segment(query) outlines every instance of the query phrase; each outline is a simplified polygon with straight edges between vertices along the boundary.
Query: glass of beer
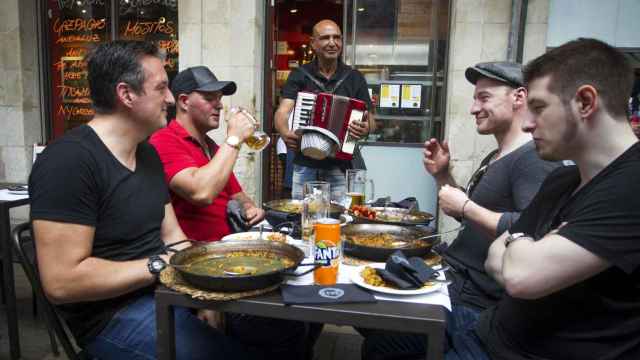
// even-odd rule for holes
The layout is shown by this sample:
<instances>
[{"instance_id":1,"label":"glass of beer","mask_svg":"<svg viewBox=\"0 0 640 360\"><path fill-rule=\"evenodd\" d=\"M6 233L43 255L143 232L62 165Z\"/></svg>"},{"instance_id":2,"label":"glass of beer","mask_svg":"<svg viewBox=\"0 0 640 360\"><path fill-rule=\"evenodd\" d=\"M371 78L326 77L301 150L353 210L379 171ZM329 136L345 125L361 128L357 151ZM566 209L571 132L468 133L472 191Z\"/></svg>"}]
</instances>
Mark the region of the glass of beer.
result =
<instances>
[{"instance_id":1,"label":"glass of beer","mask_svg":"<svg viewBox=\"0 0 640 360\"><path fill-rule=\"evenodd\" d=\"M303 183L303 194L301 220L302 234L302 239L305 243L305 247L310 250L306 255L311 255L313 247L312 238L314 229L314 225L318 220L328 218L330 205L330 184L321 180Z\"/></svg>"},{"instance_id":2,"label":"glass of beer","mask_svg":"<svg viewBox=\"0 0 640 360\"><path fill-rule=\"evenodd\" d=\"M255 117L246 110L242 108L238 107L234 107L230 109L231 114L239 112L246 116L253 122L255 129L252 135L245 140L245 144L251 149L257 152L261 151L269 145L271 140L268 134L264 131L258 130L259 124Z\"/></svg>"},{"instance_id":3,"label":"glass of beer","mask_svg":"<svg viewBox=\"0 0 640 360\"><path fill-rule=\"evenodd\" d=\"M345 208L351 208L356 205L364 205L366 198L365 193L366 191L367 183L369 183L371 188L370 199L375 199L375 187L372 179L367 182L366 170L356 169L346 169L346 176L347 188Z\"/></svg>"}]
</instances>

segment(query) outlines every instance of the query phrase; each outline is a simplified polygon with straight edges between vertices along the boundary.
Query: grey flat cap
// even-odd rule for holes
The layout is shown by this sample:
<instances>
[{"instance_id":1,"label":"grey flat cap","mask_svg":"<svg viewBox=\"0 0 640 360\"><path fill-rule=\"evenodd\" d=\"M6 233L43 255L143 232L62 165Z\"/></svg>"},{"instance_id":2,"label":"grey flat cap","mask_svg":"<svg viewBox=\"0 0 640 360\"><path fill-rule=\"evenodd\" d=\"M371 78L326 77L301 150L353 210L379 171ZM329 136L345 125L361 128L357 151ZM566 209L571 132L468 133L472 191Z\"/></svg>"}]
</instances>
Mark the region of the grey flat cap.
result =
<instances>
[{"instance_id":1,"label":"grey flat cap","mask_svg":"<svg viewBox=\"0 0 640 360\"><path fill-rule=\"evenodd\" d=\"M465 72L465 76L468 81L475 85L479 78L484 77L496 80L504 83L515 88L524 86L522 70L522 65L514 62L485 62L483 63L479 63L472 67L467 68Z\"/></svg>"}]
</instances>

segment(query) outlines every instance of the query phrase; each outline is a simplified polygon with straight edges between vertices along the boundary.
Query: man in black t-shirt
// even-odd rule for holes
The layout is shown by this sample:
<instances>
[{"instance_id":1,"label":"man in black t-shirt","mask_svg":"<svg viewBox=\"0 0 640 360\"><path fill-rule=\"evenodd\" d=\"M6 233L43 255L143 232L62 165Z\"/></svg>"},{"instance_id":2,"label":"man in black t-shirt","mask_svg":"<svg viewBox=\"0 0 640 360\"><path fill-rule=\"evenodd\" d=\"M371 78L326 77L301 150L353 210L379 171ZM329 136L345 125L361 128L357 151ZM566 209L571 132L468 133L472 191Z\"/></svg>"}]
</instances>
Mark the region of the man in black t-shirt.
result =
<instances>
[{"instance_id":1,"label":"man in black t-shirt","mask_svg":"<svg viewBox=\"0 0 640 360\"><path fill-rule=\"evenodd\" d=\"M298 92L303 91L316 93L321 92L328 92L361 100L367 103L367 107L371 110L371 102L365 79L361 73L345 64L340 59L342 48L342 35L340 29L336 23L330 20L322 20L313 27L313 31L311 44L316 56L313 62L301 66L291 72L282 90L282 98L275 114L275 127L286 144L288 149L295 152L292 186L292 198L302 198L302 185L308 181L322 180L330 182L331 186L332 200L341 202L346 190L346 180L344 174L345 169L352 167L348 161L329 158L322 160L316 160L305 156L299 151L300 143L300 136L296 134L290 129L288 119L290 114L294 108ZM350 134L357 139L367 136L372 118L369 113L365 113L365 121L352 123L349 127ZM306 75L302 69L306 70Z\"/></svg>"},{"instance_id":2,"label":"man in black t-shirt","mask_svg":"<svg viewBox=\"0 0 640 360\"><path fill-rule=\"evenodd\" d=\"M154 285L168 258L164 250L164 245L185 239L170 202L161 162L155 150L145 141L153 132L166 124L167 109L174 101L168 86L168 79L159 49L151 43L132 41L116 41L99 45L88 57L88 79L96 115L88 124L75 128L53 143L38 157L29 179L31 210L39 270L44 290L49 300L57 305L79 345L91 355L104 359L156 358L156 339ZM209 359L214 354L224 358L252 358L244 347L205 324L184 308L175 308L177 359Z\"/></svg>"},{"instance_id":3,"label":"man in black t-shirt","mask_svg":"<svg viewBox=\"0 0 640 360\"><path fill-rule=\"evenodd\" d=\"M632 71L623 54L603 42L592 39L577 39L554 49L529 63L524 72L529 91L528 103L533 116L522 125L524 130L532 133L539 156L548 160L571 159L578 165L559 169L549 176L532 202L508 233L492 242L486 264L487 271L505 286L507 293L495 307L483 313L477 325L476 333L491 359L640 359L640 218L640 183L636 180L640 170L640 147L627 121L627 102L633 79Z\"/></svg>"},{"instance_id":4,"label":"man in black t-shirt","mask_svg":"<svg viewBox=\"0 0 640 360\"><path fill-rule=\"evenodd\" d=\"M524 87L521 64L511 62L484 62L468 68L465 73L466 79L475 86L470 114L474 116L478 134L491 135L496 139L498 148L486 156L465 188L461 188L452 177L451 171L449 146L434 139L428 140L425 144L423 163L427 172L435 178L439 187L439 206L448 215L460 220L464 227L443 255L452 268L448 275L453 282L448 288L453 310L447 313L447 336L455 336L458 331L464 331L466 323L477 321L481 311L495 304L502 296L503 288L483 269L490 243L499 235L505 232L519 218L521 211L527 207L546 177L560 164L542 160L537 154L531 136L522 130L522 124L527 114L527 92ZM375 331L367 331L363 351L366 359L395 358L402 355L425 354L424 341L421 336L410 334L393 334Z\"/></svg>"},{"instance_id":5,"label":"man in black t-shirt","mask_svg":"<svg viewBox=\"0 0 640 360\"><path fill-rule=\"evenodd\" d=\"M640 146L627 121L627 99L633 80L631 69L623 54L605 43L592 39L577 39L554 49L534 60L525 67L524 78L528 88L528 105L532 115L523 122L523 129L532 134L538 154L545 160L571 159L577 166L561 167L549 175L532 201L508 232L493 241L485 265L487 272L506 288L506 293L496 305L482 312L479 319L465 324L466 329L449 339L446 359L501 359L508 360L541 359L583 360L640 359L640 219L640 183L636 180L640 171Z\"/></svg>"}]
</instances>

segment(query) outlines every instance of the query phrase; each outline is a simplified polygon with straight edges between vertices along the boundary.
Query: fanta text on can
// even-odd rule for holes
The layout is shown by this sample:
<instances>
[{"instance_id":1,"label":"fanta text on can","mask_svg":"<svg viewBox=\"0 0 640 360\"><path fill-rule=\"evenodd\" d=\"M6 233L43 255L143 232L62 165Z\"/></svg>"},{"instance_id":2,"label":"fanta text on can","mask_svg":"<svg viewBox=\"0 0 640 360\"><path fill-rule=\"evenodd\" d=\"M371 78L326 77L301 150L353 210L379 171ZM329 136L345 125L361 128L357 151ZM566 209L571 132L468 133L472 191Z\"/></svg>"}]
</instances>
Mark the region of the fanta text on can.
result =
<instances>
[{"instance_id":1,"label":"fanta text on can","mask_svg":"<svg viewBox=\"0 0 640 360\"><path fill-rule=\"evenodd\" d=\"M334 219L320 219L314 225L315 234L314 247L315 262L321 265L314 272L314 282L318 285L331 285L336 284L341 256L341 245L340 224L338 220Z\"/></svg>"}]
</instances>

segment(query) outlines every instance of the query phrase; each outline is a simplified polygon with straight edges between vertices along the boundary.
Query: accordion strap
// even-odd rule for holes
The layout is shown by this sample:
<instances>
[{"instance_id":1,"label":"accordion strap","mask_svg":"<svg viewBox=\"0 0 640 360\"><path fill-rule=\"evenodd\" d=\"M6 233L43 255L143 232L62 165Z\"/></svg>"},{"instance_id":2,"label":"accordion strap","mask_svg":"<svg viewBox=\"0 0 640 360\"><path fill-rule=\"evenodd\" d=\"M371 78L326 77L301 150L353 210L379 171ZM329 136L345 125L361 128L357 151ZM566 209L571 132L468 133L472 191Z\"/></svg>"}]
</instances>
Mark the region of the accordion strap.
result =
<instances>
[{"instance_id":1,"label":"accordion strap","mask_svg":"<svg viewBox=\"0 0 640 360\"><path fill-rule=\"evenodd\" d=\"M344 76L338 80L336 84L331 90L327 89L325 85L316 78L307 70L301 66L297 68L316 85L321 91L333 94L342 84L349 76L352 73L351 68L348 68L348 70Z\"/></svg>"}]
</instances>

